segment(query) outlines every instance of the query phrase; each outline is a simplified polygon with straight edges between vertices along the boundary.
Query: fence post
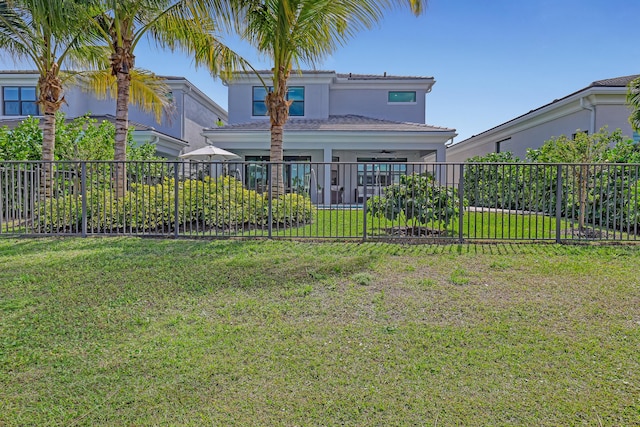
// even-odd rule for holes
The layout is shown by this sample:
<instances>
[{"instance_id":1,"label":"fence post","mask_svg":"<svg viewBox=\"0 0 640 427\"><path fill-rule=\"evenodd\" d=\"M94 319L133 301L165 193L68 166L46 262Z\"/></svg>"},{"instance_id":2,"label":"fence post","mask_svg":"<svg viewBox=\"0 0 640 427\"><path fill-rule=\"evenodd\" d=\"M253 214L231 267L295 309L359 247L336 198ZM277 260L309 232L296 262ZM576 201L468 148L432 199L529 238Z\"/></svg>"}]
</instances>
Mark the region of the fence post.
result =
<instances>
[{"instance_id":1,"label":"fence post","mask_svg":"<svg viewBox=\"0 0 640 427\"><path fill-rule=\"evenodd\" d=\"M87 170L86 165L86 161L81 162L81 187L82 209L82 222L81 226L82 228L81 232L83 237L87 237L87 203L86 174Z\"/></svg>"},{"instance_id":2,"label":"fence post","mask_svg":"<svg viewBox=\"0 0 640 427\"><path fill-rule=\"evenodd\" d=\"M363 233L363 241L366 241L367 237L367 193L368 189L367 182L367 165L365 162L364 166L363 179ZM372 174L374 165L372 163Z\"/></svg>"},{"instance_id":3,"label":"fence post","mask_svg":"<svg viewBox=\"0 0 640 427\"><path fill-rule=\"evenodd\" d=\"M557 168L556 191L556 243L561 243L561 220L562 198L563 194L562 189L562 165L558 163Z\"/></svg>"},{"instance_id":4,"label":"fence post","mask_svg":"<svg viewBox=\"0 0 640 427\"><path fill-rule=\"evenodd\" d=\"M274 187L270 184L274 178L273 175L273 169L272 167L273 165L270 161L268 164L268 172L267 176L269 177L268 184L268 238L271 239L273 230L273 221L272 200L273 193L272 189Z\"/></svg>"},{"instance_id":5,"label":"fence post","mask_svg":"<svg viewBox=\"0 0 640 427\"><path fill-rule=\"evenodd\" d=\"M459 204L459 222L458 241L460 244L464 242L463 235L463 230L464 208L464 163L460 163L459 180L458 190Z\"/></svg>"},{"instance_id":6,"label":"fence post","mask_svg":"<svg viewBox=\"0 0 640 427\"><path fill-rule=\"evenodd\" d=\"M179 193L179 177L178 162L174 160L174 238L179 238L179 201L178 197Z\"/></svg>"}]
</instances>

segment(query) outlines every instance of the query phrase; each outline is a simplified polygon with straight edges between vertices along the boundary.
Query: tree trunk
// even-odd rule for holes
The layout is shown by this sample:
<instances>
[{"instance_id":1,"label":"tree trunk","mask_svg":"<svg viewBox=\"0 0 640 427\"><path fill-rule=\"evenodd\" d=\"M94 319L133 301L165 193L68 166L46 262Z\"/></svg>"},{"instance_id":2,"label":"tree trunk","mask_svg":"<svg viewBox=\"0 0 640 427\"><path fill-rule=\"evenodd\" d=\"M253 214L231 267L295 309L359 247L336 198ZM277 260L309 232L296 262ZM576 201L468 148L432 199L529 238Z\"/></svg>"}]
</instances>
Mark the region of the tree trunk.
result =
<instances>
[{"instance_id":1,"label":"tree trunk","mask_svg":"<svg viewBox=\"0 0 640 427\"><path fill-rule=\"evenodd\" d=\"M128 110L129 96L130 78L129 74L121 73L117 73L117 97L115 127L115 151L114 160L116 161L115 180L116 197L119 198L124 196L127 187L126 176L126 150L128 130Z\"/></svg>"},{"instance_id":2,"label":"tree trunk","mask_svg":"<svg viewBox=\"0 0 640 427\"><path fill-rule=\"evenodd\" d=\"M270 148L270 161L273 162L272 171L270 182L273 198L285 193L284 185L283 150L283 128L289 116L289 107L292 101L286 101L287 87L287 82L289 75L288 71L282 70L278 75L278 81L274 83L274 91L267 94L266 98L266 102L270 118L271 143Z\"/></svg>"},{"instance_id":3,"label":"tree trunk","mask_svg":"<svg viewBox=\"0 0 640 427\"><path fill-rule=\"evenodd\" d=\"M115 148L114 159L116 163L114 176L115 184L115 197L119 198L124 196L127 188L126 153L128 130L128 110L130 94L130 89L131 77L128 71L134 67L134 57L129 50L130 42L125 39L125 47L118 47L115 54L111 57L112 63L112 74L116 76L117 90L115 130Z\"/></svg>"},{"instance_id":4,"label":"tree trunk","mask_svg":"<svg viewBox=\"0 0 640 427\"><path fill-rule=\"evenodd\" d=\"M62 94L62 84L58 74L59 70L57 64L54 63L44 76L40 76L38 84L39 90L39 96L38 103L44 111L42 154L43 163L41 173L40 193L42 197L47 198L53 196L53 178L56 126L55 119L55 115L64 101Z\"/></svg>"}]
</instances>

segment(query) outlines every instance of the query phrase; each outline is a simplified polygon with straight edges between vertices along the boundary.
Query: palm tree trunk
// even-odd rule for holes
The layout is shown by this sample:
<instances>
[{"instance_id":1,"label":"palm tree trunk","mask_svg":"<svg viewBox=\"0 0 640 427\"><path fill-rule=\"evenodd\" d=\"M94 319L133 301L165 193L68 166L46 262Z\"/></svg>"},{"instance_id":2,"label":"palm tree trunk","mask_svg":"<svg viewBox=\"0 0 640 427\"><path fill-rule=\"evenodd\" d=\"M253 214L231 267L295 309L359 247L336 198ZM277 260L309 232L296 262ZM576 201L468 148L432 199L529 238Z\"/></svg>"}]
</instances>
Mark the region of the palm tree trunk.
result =
<instances>
[{"instance_id":1,"label":"palm tree trunk","mask_svg":"<svg viewBox=\"0 0 640 427\"><path fill-rule=\"evenodd\" d=\"M272 173L270 180L271 189L274 197L284 194L285 190L284 188L283 147L283 128L289 116L289 107L292 101L286 101L288 72L280 72L273 92L267 93L266 102L270 118L271 128L270 161L273 162Z\"/></svg>"},{"instance_id":2,"label":"palm tree trunk","mask_svg":"<svg viewBox=\"0 0 640 427\"><path fill-rule=\"evenodd\" d=\"M116 198L123 197L126 191L127 184L126 179L126 149L128 130L128 110L129 96L130 78L129 74L119 72L117 75L117 98L115 128L115 149L114 160L116 161L115 180Z\"/></svg>"},{"instance_id":3,"label":"palm tree trunk","mask_svg":"<svg viewBox=\"0 0 640 427\"><path fill-rule=\"evenodd\" d=\"M51 197L53 193L53 178L56 126L55 115L64 101L62 94L62 84L58 75L59 69L56 63L53 63L45 75L40 76L38 84L39 90L39 98L38 102L44 110L43 139L42 148L42 157L43 163L41 173L40 194L45 198Z\"/></svg>"},{"instance_id":4,"label":"palm tree trunk","mask_svg":"<svg viewBox=\"0 0 640 427\"><path fill-rule=\"evenodd\" d=\"M112 57L112 73L116 76L117 90L115 130L115 146L114 159L116 163L115 174L115 193L117 199L124 196L127 188L126 155L126 151L128 132L128 111L130 92L131 77L129 71L134 65L134 57L128 48L118 48L116 52Z\"/></svg>"},{"instance_id":5,"label":"palm tree trunk","mask_svg":"<svg viewBox=\"0 0 640 427\"><path fill-rule=\"evenodd\" d=\"M283 125L271 125L271 132L270 161L272 162L272 166L270 182L273 197L277 197L285 193L284 185L283 154Z\"/></svg>"}]
</instances>

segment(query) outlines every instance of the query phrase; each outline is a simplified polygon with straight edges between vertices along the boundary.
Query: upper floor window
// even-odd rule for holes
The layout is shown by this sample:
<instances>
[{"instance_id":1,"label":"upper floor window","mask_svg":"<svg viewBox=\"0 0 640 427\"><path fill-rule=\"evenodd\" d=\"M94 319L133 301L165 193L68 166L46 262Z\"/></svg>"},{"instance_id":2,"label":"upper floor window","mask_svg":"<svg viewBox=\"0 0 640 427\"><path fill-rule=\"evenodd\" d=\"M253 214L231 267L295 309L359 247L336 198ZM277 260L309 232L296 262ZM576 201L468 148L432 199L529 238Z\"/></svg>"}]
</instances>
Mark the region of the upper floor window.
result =
<instances>
[{"instance_id":1,"label":"upper floor window","mask_svg":"<svg viewBox=\"0 0 640 427\"><path fill-rule=\"evenodd\" d=\"M388 91L388 103L416 103L416 91Z\"/></svg>"},{"instance_id":2,"label":"upper floor window","mask_svg":"<svg viewBox=\"0 0 640 427\"><path fill-rule=\"evenodd\" d=\"M293 86L288 88L286 99L293 101L289 108L289 116L304 116L304 86ZM267 107L265 102L267 91L263 86L253 86L252 103L252 116L264 116L268 115ZM270 92L273 88L269 87Z\"/></svg>"},{"instance_id":3,"label":"upper floor window","mask_svg":"<svg viewBox=\"0 0 640 427\"><path fill-rule=\"evenodd\" d=\"M36 86L26 87L15 87L7 86L3 88L3 114L7 116L25 116L30 115L35 116L40 114L38 106L36 103Z\"/></svg>"}]
</instances>

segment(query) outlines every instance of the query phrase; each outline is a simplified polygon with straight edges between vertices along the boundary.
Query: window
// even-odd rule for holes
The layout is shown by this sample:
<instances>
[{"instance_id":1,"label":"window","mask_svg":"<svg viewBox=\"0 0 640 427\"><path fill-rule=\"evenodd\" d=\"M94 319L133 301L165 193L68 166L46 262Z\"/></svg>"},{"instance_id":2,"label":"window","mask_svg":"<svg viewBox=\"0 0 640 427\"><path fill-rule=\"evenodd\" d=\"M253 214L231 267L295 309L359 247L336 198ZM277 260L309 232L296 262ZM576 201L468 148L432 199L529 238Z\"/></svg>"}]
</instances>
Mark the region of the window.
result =
<instances>
[{"instance_id":1,"label":"window","mask_svg":"<svg viewBox=\"0 0 640 427\"><path fill-rule=\"evenodd\" d=\"M337 186L339 182L339 165L335 164L340 161L340 158L336 156L332 156L331 175L331 185L333 186Z\"/></svg>"},{"instance_id":2,"label":"window","mask_svg":"<svg viewBox=\"0 0 640 427\"><path fill-rule=\"evenodd\" d=\"M269 156L245 156L245 179L247 188L258 191L263 191L266 187L268 180L268 165L260 162L265 162L269 161Z\"/></svg>"},{"instance_id":3,"label":"window","mask_svg":"<svg viewBox=\"0 0 640 427\"><path fill-rule=\"evenodd\" d=\"M388 94L388 103L416 103L416 91L389 91Z\"/></svg>"},{"instance_id":4,"label":"window","mask_svg":"<svg viewBox=\"0 0 640 427\"><path fill-rule=\"evenodd\" d=\"M495 152L498 153L504 152L505 151L505 147L508 142L510 142L511 138L510 137L496 142L496 148Z\"/></svg>"},{"instance_id":5,"label":"window","mask_svg":"<svg viewBox=\"0 0 640 427\"><path fill-rule=\"evenodd\" d=\"M304 116L304 87L300 86L293 86L288 88L286 99L293 101L289 108L289 112L290 116ZM265 102L267 91L263 86L253 86L252 101L252 116L267 116L268 114L267 108ZM269 86L269 91L273 91L273 88Z\"/></svg>"},{"instance_id":6,"label":"window","mask_svg":"<svg viewBox=\"0 0 640 427\"><path fill-rule=\"evenodd\" d=\"M284 156L283 159L286 162L296 162L292 164L286 164L284 172L285 186L298 193L310 190L311 180L311 156ZM316 181L314 185L318 184Z\"/></svg>"},{"instance_id":7,"label":"window","mask_svg":"<svg viewBox=\"0 0 640 427\"><path fill-rule=\"evenodd\" d=\"M295 162L293 163L285 163L284 172L284 179L285 187L298 192L304 189L308 190L310 184L311 174L311 156L283 156L283 162ZM264 190L269 179L269 171L268 164L260 162L269 162L270 156L245 156L245 174L247 187L253 189ZM309 164L302 164L303 162Z\"/></svg>"},{"instance_id":8,"label":"window","mask_svg":"<svg viewBox=\"0 0 640 427\"><path fill-rule=\"evenodd\" d=\"M386 186L399 183L401 175L406 175L407 170L406 159L393 159L371 158L358 158L357 185L361 186L365 185L370 186ZM359 163L366 162L366 164Z\"/></svg>"},{"instance_id":9,"label":"window","mask_svg":"<svg viewBox=\"0 0 640 427\"><path fill-rule=\"evenodd\" d=\"M35 116L40 114L38 106L36 103L36 87L3 87L3 114L7 116L25 116L30 115Z\"/></svg>"}]
</instances>

